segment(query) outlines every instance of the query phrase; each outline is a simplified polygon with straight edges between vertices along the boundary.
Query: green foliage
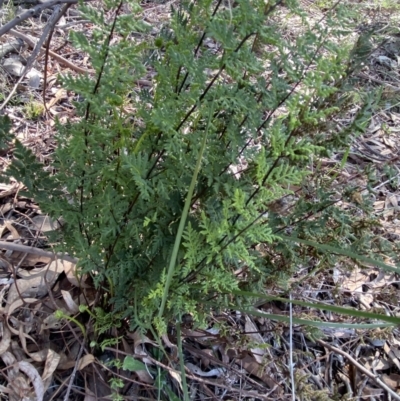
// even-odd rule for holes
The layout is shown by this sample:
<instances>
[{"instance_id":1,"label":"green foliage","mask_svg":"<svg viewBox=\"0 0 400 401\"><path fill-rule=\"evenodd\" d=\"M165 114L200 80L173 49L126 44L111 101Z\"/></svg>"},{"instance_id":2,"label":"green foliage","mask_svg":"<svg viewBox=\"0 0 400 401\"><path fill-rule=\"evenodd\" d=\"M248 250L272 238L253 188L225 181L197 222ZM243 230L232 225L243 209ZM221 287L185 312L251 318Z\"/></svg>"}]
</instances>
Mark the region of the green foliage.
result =
<instances>
[{"instance_id":1,"label":"green foliage","mask_svg":"<svg viewBox=\"0 0 400 401\"><path fill-rule=\"evenodd\" d=\"M24 112L27 118L30 119L36 119L40 117L43 113L45 110L43 104L33 99L32 99L27 103L25 104L24 108Z\"/></svg>"},{"instance_id":2,"label":"green foliage","mask_svg":"<svg viewBox=\"0 0 400 401\"><path fill-rule=\"evenodd\" d=\"M12 140L12 135L10 134L11 126L11 121L9 117L7 116L0 115L0 150L4 150L8 149L9 145L9 144Z\"/></svg>"},{"instance_id":3,"label":"green foliage","mask_svg":"<svg viewBox=\"0 0 400 401\"><path fill-rule=\"evenodd\" d=\"M24 182L29 192L51 216L65 220L60 248L79 258L81 271L91 274L103 297L101 307L95 311L108 328L112 320L104 318L111 307L121 323L125 318L132 328L155 325L159 332L165 332L169 320L184 313L191 313L195 321L201 321L210 307L205 301L213 298L213 307L230 307L235 290L263 292L268 281L283 282L312 258L320 258L326 253L326 264L340 257L331 253L329 247L314 248L306 240L350 250L346 256L373 251L356 218L335 206L336 192L310 170L311 161L346 147L367 126L374 104L373 94L361 98L359 111L347 126L339 128L334 120L354 104L350 77L368 55L368 38L364 37L353 49L346 35L348 27L339 7L322 24L310 25L295 1L279 2L272 6L260 0L237 0L232 7L208 0L184 1L171 10L171 19L152 40L138 41L130 37L131 32L149 32L138 13L140 9L136 3L131 4L132 15L120 15L120 3L108 0L104 11L87 4L80 5L84 16L97 27L90 38L75 33L71 35L74 45L89 54L96 76L65 77L65 85L80 97L75 104L80 121L58 126L57 147L51 162L51 175L20 142L16 142L15 158L7 174ZM278 22L289 12L298 15L303 22L302 31L297 37L283 34ZM289 214L281 214L270 210L270 204L291 194L296 200ZM146 76L147 69L155 72L152 89L138 87L138 80ZM295 243L281 237L282 232L291 233L305 241ZM115 16L111 22L105 19L112 9ZM260 243L268 250L264 254L257 249ZM303 187L301 194L294 194L294 187ZM188 191L192 182L193 195Z\"/></svg>"},{"instance_id":4,"label":"green foliage","mask_svg":"<svg viewBox=\"0 0 400 401\"><path fill-rule=\"evenodd\" d=\"M146 370L146 367L144 363L135 359L131 356L126 356L124 359L122 367L122 369L130 371Z\"/></svg>"}]
</instances>

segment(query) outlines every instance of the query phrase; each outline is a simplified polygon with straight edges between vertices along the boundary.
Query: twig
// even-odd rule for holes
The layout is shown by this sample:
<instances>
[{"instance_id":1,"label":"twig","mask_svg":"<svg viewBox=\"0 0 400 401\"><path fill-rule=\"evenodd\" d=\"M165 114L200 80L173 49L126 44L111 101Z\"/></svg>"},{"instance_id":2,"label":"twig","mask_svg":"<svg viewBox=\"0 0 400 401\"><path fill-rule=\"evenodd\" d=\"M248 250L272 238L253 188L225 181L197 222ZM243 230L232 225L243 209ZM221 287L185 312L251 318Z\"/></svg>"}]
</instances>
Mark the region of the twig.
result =
<instances>
[{"instance_id":1,"label":"twig","mask_svg":"<svg viewBox=\"0 0 400 401\"><path fill-rule=\"evenodd\" d=\"M71 374L69 378L69 382L67 388L67 390L64 397L64 401L68 401L69 399L70 394L72 386L73 385L76 374L80 360L81 357L84 349L84 342L81 342L79 351L76 362L74 366L73 372Z\"/></svg>"},{"instance_id":2,"label":"twig","mask_svg":"<svg viewBox=\"0 0 400 401\"><path fill-rule=\"evenodd\" d=\"M55 260L58 259L68 261L72 263L77 263L78 260L74 258L64 254L51 252L47 251L41 249L14 243L4 241L0 241L0 249L4 249L14 251L31 254L38 256L47 257L51 260Z\"/></svg>"},{"instance_id":3,"label":"twig","mask_svg":"<svg viewBox=\"0 0 400 401\"><path fill-rule=\"evenodd\" d=\"M383 382L382 380L366 368L354 359L354 358L344 351L329 344L321 340L317 340L318 343L334 352L343 356L353 365L370 378L375 381L375 383L390 394L393 399L400 401L400 396Z\"/></svg>"},{"instance_id":4,"label":"twig","mask_svg":"<svg viewBox=\"0 0 400 401\"><path fill-rule=\"evenodd\" d=\"M48 60L49 56L50 46L55 26L57 23L66 12L71 6L71 4L65 4L59 14L57 18L52 25L50 32L48 36L45 54L44 72L43 81L43 92L42 90L43 101L44 109L45 107L47 113L50 115L50 113L47 107L46 100L47 75Z\"/></svg>"},{"instance_id":5,"label":"twig","mask_svg":"<svg viewBox=\"0 0 400 401\"><path fill-rule=\"evenodd\" d=\"M223 381L220 382L216 380L202 378L194 374L186 367L187 370L186 375L187 377L200 383L218 387L226 389L233 392L240 392L243 396L266 400L272 400L264 394L259 393L255 391L244 391L246 390L236 388L230 385ZM149 360L154 364L170 372L172 372L179 377L181 376L181 372L174 369L164 364L153 358L149 355L127 353L120 350L118 352L123 355L128 355L134 358L142 359L145 358ZM115 352L115 349L110 347L104 347L104 350L107 350ZM105 369L110 370L106 366Z\"/></svg>"},{"instance_id":6,"label":"twig","mask_svg":"<svg viewBox=\"0 0 400 401\"><path fill-rule=\"evenodd\" d=\"M22 74L13 88L9 94L0 107L0 111L3 110L14 94L19 84L21 83L25 76L31 68L35 60L41 49L42 45L53 27L57 22L59 18L59 14L62 12L61 5L56 6L43 31L42 35L38 41L32 53L28 59L25 67Z\"/></svg>"},{"instance_id":7,"label":"twig","mask_svg":"<svg viewBox=\"0 0 400 401\"><path fill-rule=\"evenodd\" d=\"M385 81L378 79L375 78L364 73L360 73L359 72L358 77L383 85L392 90L396 92L400 91L400 88L392 85L386 81Z\"/></svg>"},{"instance_id":8,"label":"twig","mask_svg":"<svg viewBox=\"0 0 400 401\"><path fill-rule=\"evenodd\" d=\"M46 9L54 6L60 4L66 4L64 3L74 4L78 3L78 0L51 0L42 3L20 14L6 24L0 28L0 36L1 36L8 32L23 21Z\"/></svg>"},{"instance_id":9,"label":"twig","mask_svg":"<svg viewBox=\"0 0 400 401\"><path fill-rule=\"evenodd\" d=\"M9 53L14 52L18 52L23 46L23 41L17 40L13 40L15 41L10 41L7 43L0 45L0 58L6 57L5 56Z\"/></svg>"},{"instance_id":10,"label":"twig","mask_svg":"<svg viewBox=\"0 0 400 401\"><path fill-rule=\"evenodd\" d=\"M79 73L91 73L92 71L77 66L63 57L54 52L50 50L49 51L49 55L67 67ZM35 48L35 42L33 38L20 32L13 29L11 29L9 33L14 36L24 40L31 48ZM40 52L43 53L45 52L45 49L41 49Z\"/></svg>"},{"instance_id":11,"label":"twig","mask_svg":"<svg viewBox=\"0 0 400 401\"><path fill-rule=\"evenodd\" d=\"M376 190L390 182L396 178L398 178L400 175L400 173L397 174L389 179L381 183L373 188L374 191L376 191Z\"/></svg>"},{"instance_id":12,"label":"twig","mask_svg":"<svg viewBox=\"0 0 400 401\"><path fill-rule=\"evenodd\" d=\"M289 305L290 330L289 335L289 367L291 379L291 383L292 401L296 401L295 390L294 372L293 357L293 313L292 302L290 302ZM289 298L291 301L292 299L292 295L290 291Z\"/></svg>"}]
</instances>

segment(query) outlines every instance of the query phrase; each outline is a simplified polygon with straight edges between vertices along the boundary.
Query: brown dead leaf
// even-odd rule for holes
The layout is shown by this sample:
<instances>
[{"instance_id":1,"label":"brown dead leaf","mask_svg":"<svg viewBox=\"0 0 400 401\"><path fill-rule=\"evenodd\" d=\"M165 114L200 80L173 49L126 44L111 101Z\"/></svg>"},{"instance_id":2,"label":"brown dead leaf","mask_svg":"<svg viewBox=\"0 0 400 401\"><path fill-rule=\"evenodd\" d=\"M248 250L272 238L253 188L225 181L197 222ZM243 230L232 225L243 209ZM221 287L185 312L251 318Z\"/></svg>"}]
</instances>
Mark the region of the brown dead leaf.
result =
<instances>
[{"instance_id":1,"label":"brown dead leaf","mask_svg":"<svg viewBox=\"0 0 400 401\"><path fill-rule=\"evenodd\" d=\"M170 348L171 352L171 356L170 356L174 361L178 354L178 347L170 341L167 334L162 335L162 339L167 347Z\"/></svg>"},{"instance_id":2,"label":"brown dead leaf","mask_svg":"<svg viewBox=\"0 0 400 401\"><path fill-rule=\"evenodd\" d=\"M8 387L10 391L9 401L36 401L35 396L31 389L31 387L26 376L21 373L19 373L13 380L8 383Z\"/></svg>"},{"instance_id":3,"label":"brown dead leaf","mask_svg":"<svg viewBox=\"0 0 400 401\"><path fill-rule=\"evenodd\" d=\"M17 364L18 369L21 371L26 374L32 383L35 391L36 397L36 401L42 401L43 399L44 393L44 389L43 382L37 370L33 365L28 362L24 361L19 361Z\"/></svg>"},{"instance_id":4,"label":"brown dead leaf","mask_svg":"<svg viewBox=\"0 0 400 401\"><path fill-rule=\"evenodd\" d=\"M173 370L169 370L169 371L170 376L175 380L173 381L177 382L182 392L183 390L181 374L178 372Z\"/></svg>"},{"instance_id":5,"label":"brown dead leaf","mask_svg":"<svg viewBox=\"0 0 400 401\"><path fill-rule=\"evenodd\" d=\"M61 289L61 293L66 305L69 312L73 314L75 314L79 312L79 307L72 298L71 294L68 291L62 290Z\"/></svg>"},{"instance_id":6,"label":"brown dead leaf","mask_svg":"<svg viewBox=\"0 0 400 401\"><path fill-rule=\"evenodd\" d=\"M370 271L363 269L362 271L359 267L355 267L352 272L348 275L339 272L338 278L338 282L343 290L347 290L351 292L362 292L362 287L365 283L369 282L369 277Z\"/></svg>"},{"instance_id":7,"label":"brown dead leaf","mask_svg":"<svg viewBox=\"0 0 400 401\"><path fill-rule=\"evenodd\" d=\"M5 352L1 357L8 368L7 371L8 385L7 387L9 395L9 401L33 400L38 401L43 399L44 389L39 375L36 369L30 363L23 361L17 361L13 354L9 352ZM31 392L31 387L27 379L32 382L35 392L35 397Z\"/></svg>"},{"instance_id":8,"label":"brown dead leaf","mask_svg":"<svg viewBox=\"0 0 400 401\"><path fill-rule=\"evenodd\" d=\"M6 326L2 324L2 338L0 342L0 356L6 352L10 346L11 342L11 334L10 330Z\"/></svg>"},{"instance_id":9,"label":"brown dead leaf","mask_svg":"<svg viewBox=\"0 0 400 401\"><path fill-rule=\"evenodd\" d=\"M57 368L59 370L65 370L70 369L75 367L75 365L77 366L77 370L82 370L89 365L94 362L95 362L95 358L92 354L88 354L84 356L79 359L78 364L75 359L71 359L71 356L69 357L62 355L61 359ZM80 347L79 343L78 346Z\"/></svg>"},{"instance_id":10,"label":"brown dead leaf","mask_svg":"<svg viewBox=\"0 0 400 401\"><path fill-rule=\"evenodd\" d=\"M247 354L244 358L240 360L241 365L248 373L257 377L267 384L270 389L271 389L271 393L277 397L281 397L284 393L284 391L281 385L275 381L273 379L270 375L265 372L265 367L261 365L256 361L254 357L249 354Z\"/></svg>"},{"instance_id":11,"label":"brown dead leaf","mask_svg":"<svg viewBox=\"0 0 400 401\"><path fill-rule=\"evenodd\" d=\"M7 305L5 311L8 312L7 306L13 305L15 301L20 299L20 295L24 298L32 298L37 299L41 298L47 294L47 289L44 282L43 277L36 277L32 279L19 279L11 285L8 295L7 300Z\"/></svg>"},{"instance_id":12,"label":"brown dead leaf","mask_svg":"<svg viewBox=\"0 0 400 401\"><path fill-rule=\"evenodd\" d=\"M152 345L158 347L158 344L151 340L147 337L141 334L138 330L133 333L132 332L128 333L128 337L134 340L134 353L138 355L144 356L145 357L141 359L143 363L148 364L153 364L153 362L148 358L146 358L147 354L143 346L143 344L147 343Z\"/></svg>"},{"instance_id":13,"label":"brown dead leaf","mask_svg":"<svg viewBox=\"0 0 400 401\"><path fill-rule=\"evenodd\" d=\"M45 366L42 376L42 379L45 391L46 391L51 383L54 371L56 370L61 358L59 354L54 351L50 349L49 348L47 355Z\"/></svg>"},{"instance_id":14,"label":"brown dead leaf","mask_svg":"<svg viewBox=\"0 0 400 401\"><path fill-rule=\"evenodd\" d=\"M34 269L28 272L21 269L18 274L25 277L20 279L11 285L7 299L8 306L11 304L21 296L24 298L41 298L45 296L53 285L63 270L63 264L59 261L53 261L43 268L38 269Z\"/></svg>"},{"instance_id":15,"label":"brown dead leaf","mask_svg":"<svg viewBox=\"0 0 400 401\"><path fill-rule=\"evenodd\" d=\"M86 376L86 380L85 387L87 394L96 394L96 401L102 399L106 399L111 398L111 391L110 387L107 383L107 374L105 370L99 369L98 371L98 375L91 374Z\"/></svg>"},{"instance_id":16,"label":"brown dead leaf","mask_svg":"<svg viewBox=\"0 0 400 401\"><path fill-rule=\"evenodd\" d=\"M37 231L39 231L43 233L54 231L60 228L61 226L60 222L58 220L54 220L49 217L50 216L44 215L38 215L36 216L35 216L31 219L32 223L31 228Z\"/></svg>"},{"instance_id":17,"label":"brown dead leaf","mask_svg":"<svg viewBox=\"0 0 400 401\"><path fill-rule=\"evenodd\" d=\"M139 370L134 372L133 372L138 378L140 382L149 384L153 384L154 383L154 379L147 370Z\"/></svg>"},{"instance_id":18,"label":"brown dead leaf","mask_svg":"<svg viewBox=\"0 0 400 401\"><path fill-rule=\"evenodd\" d=\"M80 359L77 366L77 370L81 370L95 361L95 357L91 354L86 354Z\"/></svg>"},{"instance_id":19,"label":"brown dead leaf","mask_svg":"<svg viewBox=\"0 0 400 401\"><path fill-rule=\"evenodd\" d=\"M94 393L86 387L85 388L85 396L84 401L98 401L98 399Z\"/></svg>"},{"instance_id":20,"label":"brown dead leaf","mask_svg":"<svg viewBox=\"0 0 400 401\"><path fill-rule=\"evenodd\" d=\"M249 339L250 338L252 343L259 344L263 344L265 343L257 327L247 314L246 316L245 329L246 335ZM255 359L258 363L262 363L264 358L263 357L266 353L265 349L264 349L257 347L253 347L250 349Z\"/></svg>"},{"instance_id":21,"label":"brown dead leaf","mask_svg":"<svg viewBox=\"0 0 400 401\"><path fill-rule=\"evenodd\" d=\"M397 355L396 356L396 352L398 349L396 345L390 346L389 347L388 342L385 342L384 346L384 350L386 354L394 365L399 369L400 369L400 362Z\"/></svg>"},{"instance_id":22,"label":"brown dead leaf","mask_svg":"<svg viewBox=\"0 0 400 401\"><path fill-rule=\"evenodd\" d=\"M381 375L380 377L385 384L395 391L400 394L400 375L395 373L392 373L388 375L386 374Z\"/></svg>"},{"instance_id":23,"label":"brown dead leaf","mask_svg":"<svg viewBox=\"0 0 400 401\"><path fill-rule=\"evenodd\" d=\"M22 188L23 185L17 182L12 183L14 184L0 184L0 198L4 198L14 194L18 192L20 188Z\"/></svg>"},{"instance_id":24,"label":"brown dead leaf","mask_svg":"<svg viewBox=\"0 0 400 401\"><path fill-rule=\"evenodd\" d=\"M8 220L4 220L4 223L6 227L9 231L11 233L12 239L16 240L20 239L20 236L16 228L12 225L12 221Z\"/></svg>"},{"instance_id":25,"label":"brown dead leaf","mask_svg":"<svg viewBox=\"0 0 400 401\"><path fill-rule=\"evenodd\" d=\"M59 88L55 94L54 98L53 98L47 103L46 104L46 109L49 110L61 100L66 99L68 99L67 92L64 88Z\"/></svg>"},{"instance_id":26,"label":"brown dead leaf","mask_svg":"<svg viewBox=\"0 0 400 401\"><path fill-rule=\"evenodd\" d=\"M374 369L375 370L383 370L390 369L390 363L385 359L381 358L377 360L375 357L373 357L366 359L363 363L366 368L370 370Z\"/></svg>"},{"instance_id":27,"label":"brown dead leaf","mask_svg":"<svg viewBox=\"0 0 400 401\"><path fill-rule=\"evenodd\" d=\"M48 352L48 349L44 349L38 352L30 353L27 347L26 338L32 339L35 344L37 345L36 343L28 334L24 333L24 326L20 324L19 331L19 336L20 342L25 353L32 359L36 362L42 362L46 360Z\"/></svg>"},{"instance_id":28,"label":"brown dead leaf","mask_svg":"<svg viewBox=\"0 0 400 401\"><path fill-rule=\"evenodd\" d=\"M389 194L386 199L386 204L387 202L388 207L390 207L396 211L400 210L399 209L398 203L398 199L397 195L393 194Z\"/></svg>"},{"instance_id":29,"label":"brown dead leaf","mask_svg":"<svg viewBox=\"0 0 400 401\"><path fill-rule=\"evenodd\" d=\"M62 263L63 263L64 271L69 282L74 286L78 288L90 288L90 285L89 285L85 283L87 279L88 275L84 275L81 277L78 276L76 268L76 264L68 261L63 260Z\"/></svg>"},{"instance_id":30,"label":"brown dead leaf","mask_svg":"<svg viewBox=\"0 0 400 401\"><path fill-rule=\"evenodd\" d=\"M48 263L49 261L49 257L32 254L28 254L23 252L13 251L6 257L8 261L15 265L19 265L21 267L30 267L34 266L38 264Z\"/></svg>"},{"instance_id":31,"label":"brown dead leaf","mask_svg":"<svg viewBox=\"0 0 400 401\"><path fill-rule=\"evenodd\" d=\"M379 400L383 395L383 389L379 388L374 388L370 386L366 385L363 389L363 391L362 393L365 399L370 400L375 399Z\"/></svg>"},{"instance_id":32,"label":"brown dead leaf","mask_svg":"<svg viewBox=\"0 0 400 401\"><path fill-rule=\"evenodd\" d=\"M58 319L54 314L51 314L43 320L41 327L41 332L44 330L57 329L61 328L62 324L63 324L62 320Z\"/></svg>"},{"instance_id":33,"label":"brown dead leaf","mask_svg":"<svg viewBox=\"0 0 400 401\"><path fill-rule=\"evenodd\" d=\"M18 373L18 369L16 368L15 364L17 361L14 355L10 352L6 352L2 354L1 357L5 365L11 367L10 371L11 373L11 378L12 378Z\"/></svg>"}]
</instances>

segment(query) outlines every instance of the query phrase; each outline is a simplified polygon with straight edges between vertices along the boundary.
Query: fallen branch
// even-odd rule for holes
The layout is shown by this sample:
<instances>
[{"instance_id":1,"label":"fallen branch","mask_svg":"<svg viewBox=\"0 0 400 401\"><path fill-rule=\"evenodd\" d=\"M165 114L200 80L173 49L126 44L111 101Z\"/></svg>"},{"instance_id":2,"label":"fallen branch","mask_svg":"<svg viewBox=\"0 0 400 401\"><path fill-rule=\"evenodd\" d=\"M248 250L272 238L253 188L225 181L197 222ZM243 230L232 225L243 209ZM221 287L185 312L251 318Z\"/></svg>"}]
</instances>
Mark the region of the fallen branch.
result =
<instances>
[{"instance_id":1,"label":"fallen branch","mask_svg":"<svg viewBox=\"0 0 400 401\"><path fill-rule=\"evenodd\" d=\"M0 249L9 250L19 252L26 253L49 258L49 260L54 260L58 259L67 261L75 264L79 261L77 259L61 253L56 253L37 248L5 241L0 241Z\"/></svg>"},{"instance_id":2,"label":"fallen branch","mask_svg":"<svg viewBox=\"0 0 400 401\"><path fill-rule=\"evenodd\" d=\"M94 72L80 67L65 59L65 58L50 50L49 51L49 55L56 60L65 66L76 72L88 74ZM13 29L11 29L9 33L14 36L23 40L32 48L34 48L36 44L34 38L33 38L18 31ZM45 48L41 49L41 53L45 53Z\"/></svg>"},{"instance_id":3,"label":"fallen branch","mask_svg":"<svg viewBox=\"0 0 400 401\"><path fill-rule=\"evenodd\" d=\"M321 340L317 340L318 343L334 352L343 356L354 366L371 379L379 386L384 390L390 394L393 399L400 401L400 396L388 386L377 376L362 365L354 359L354 358L344 351L329 344Z\"/></svg>"},{"instance_id":4,"label":"fallen branch","mask_svg":"<svg viewBox=\"0 0 400 401\"><path fill-rule=\"evenodd\" d=\"M54 10L46 25L42 35L35 45L32 53L28 59L25 67L19 79L12 90L4 101L0 107L0 110L4 109L4 108L10 100L17 89L18 86L32 67L35 60L40 51L42 46L48 35L58 21L62 14L63 8L59 5L57 5Z\"/></svg>"},{"instance_id":5,"label":"fallen branch","mask_svg":"<svg viewBox=\"0 0 400 401\"><path fill-rule=\"evenodd\" d=\"M0 36L1 36L8 32L23 21L46 9L54 6L60 4L74 4L78 3L78 0L49 0L38 5L18 15L12 20L7 23L0 28Z\"/></svg>"}]
</instances>

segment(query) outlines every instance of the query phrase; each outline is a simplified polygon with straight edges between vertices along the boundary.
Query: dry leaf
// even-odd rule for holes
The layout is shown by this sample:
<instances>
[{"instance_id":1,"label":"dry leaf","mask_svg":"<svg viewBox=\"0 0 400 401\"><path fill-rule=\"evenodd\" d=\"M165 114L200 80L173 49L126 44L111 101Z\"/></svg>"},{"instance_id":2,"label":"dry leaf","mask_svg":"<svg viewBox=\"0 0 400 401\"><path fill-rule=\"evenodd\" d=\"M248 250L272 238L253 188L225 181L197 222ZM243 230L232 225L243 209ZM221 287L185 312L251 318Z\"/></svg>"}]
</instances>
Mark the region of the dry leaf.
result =
<instances>
[{"instance_id":1,"label":"dry leaf","mask_svg":"<svg viewBox=\"0 0 400 401\"><path fill-rule=\"evenodd\" d=\"M171 358L173 361L176 357L178 353L178 347L170 341L167 334L164 334L162 337L162 339L168 348L170 348L171 352Z\"/></svg>"},{"instance_id":2,"label":"dry leaf","mask_svg":"<svg viewBox=\"0 0 400 401\"><path fill-rule=\"evenodd\" d=\"M20 236L16 228L12 225L12 221L8 220L4 220L4 223L6 227L10 232L13 239L16 240L20 239Z\"/></svg>"},{"instance_id":3,"label":"dry leaf","mask_svg":"<svg viewBox=\"0 0 400 401\"><path fill-rule=\"evenodd\" d=\"M51 314L43 320L41 327L41 332L44 330L57 329L61 328L62 324L63 326L63 321L59 319L53 314Z\"/></svg>"},{"instance_id":4,"label":"dry leaf","mask_svg":"<svg viewBox=\"0 0 400 401\"><path fill-rule=\"evenodd\" d=\"M148 371L144 370L137 370L139 371L135 371L134 373L138 378L140 382L148 384L152 384L154 383L154 379L150 374Z\"/></svg>"},{"instance_id":5,"label":"dry leaf","mask_svg":"<svg viewBox=\"0 0 400 401\"><path fill-rule=\"evenodd\" d=\"M391 361L395 364L398 369L400 369L400 362L394 351L396 350L396 346L390 347L389 346L387 342L386 342L384 346L384 350L387 355Z\"/></svg>"},{"instance_id":6,"label":"dry leaf","mask_svg":"<svg viewBox=\"0 0 400 401\"><path fill-rule=\"evenodd\" d=\"M147 343L152 345L158 347L157 343L156 343L140 333L139 331L135 331L134 333L128 333L128 337L132 338L134 341L134 353L138 355L145 356L144 358L141 358L142 362L146 364L153 364L153 362L148 358L146 358L147 354L147 353L144 349L143 344Z\"/></svg>"},{"instance_id":7,"label":"dry leaf","mask_svg":"<svg viewBox=\"0 0 400 401\"><path fill-rule=\"evenodd\" d=\"M59 102L59 101L63 99L67 99L67 93L65 89L61 88L57 90L57 91L54 98L51 99L46 105L46 109L49 109Z\"/></svg>"},{"instance_id":8,"label":"dry leaf","mask_svg":"<svg viewBox=\"0 0 400 401\"><path fill-rule=\"evenodd\" d=\"M80 288L90 288L90 286L89 285L85 284L86 278L87 280L87 275L84 275L80 278L77 274L76 268L76 264L63 260L65 261L62 261L64 267L64 271L69 282L74 286Z\"/></svg>"},{"instance_id":9,"label":"dry leaf","mask_svg":"<svg viewBox=\"0 0 400 401\"><path fill-rule=\"evenodd\" d=\"M7 314L9 318L15 310L21 307L25 304L28 303L28 304L37 302L37 299L33 298L25 298L23 299L19 299L15 300L12 304L7 304L5 309L3 313Z\"/></svg>"},{"instance_id":10,"label":"dry leaf","mask_svg":"<svg viewBox=\"0 0 400 401\"><path fill-rule=\"evenodd\" d=\"M68 291L62 290L61 291L62 295L68 310L71 314L75 314L79 312L79 307L72 298L70 293Z\"/></svg>"},{"instance_id":11,"label":"dry leaf","mask_svg":"<svg viewBox=\"0 0 400 401\"><path fill-rule=\"evenodd\" d=\"M199 376L204 377L218 377L222 376L225 372L225 369L221 368L216 368L212 369L209 371L205 372L199 367L191 363L186 363L185 366L186 367L193 373Z\"/></svg>"},{"instance_id":12,"label":"dry leaf","mask_svg":"<svg viewBox=\"0 0 400 401\"><path fill-rule=\"evenodd\" d=\"M94 393L86 387L85 388L85 396L84 401L98 401L98 399Z\"/></svg>"},{"instance_id":13,"label":"dry leaf","mask_svg":"<svg viewBox=\"0 0 400 401\"><path fill-rule=\"evenodd\" d=\"M400 375L398 374L392 373L388 375L386 374L381 375L380 377L384 383L390 387L390 388L399 393L400 385Z\"/></svg>"},{"instance_id":14,"label":"dry leaf","mask_svg":"<svg viewBox=\"0 0 400 401\"><path fill-rule=\"evenodd\" d=\"M267 384L270 389L271 389L271 393L276 395L277 397L281 397L284 393L284 391L280 384L274 381L272 377L265 372L265 366L258 364L255 360L255 358L247 354L243 359L240 360L241 365L248 373L257 377Z\"/></svg>"},{"instance_id":15,"label":"dry leaf","mask_svg":"<svg viewBox=\"0 0 400 401\"><path fill-rule=\"evenodd\" d=\"M23 185L19 183L16 182L12 184L0 184L0 198L4 198L17 193L19 189L23 187ZM4 214L7 212L4 210L2 210L3 214ZM10 202L11 207L12 209L12 205Z\"/></svg>"},{"instance_id":16,"label":"dry leaf","mask_svg":"<svg viewBox=\"0 0 400 401\"><path fill-rule=\"evenodd\" d=\"M245 328L246 336L251 339L251 342L258 344L263 344L265 343L258 329L254 323L247 314L246 317ZM263 357L266 353L265 349L260 348L256 347L252 347L251 350L252 354L253 354L256 361L261 364L262 363L264 359Z\"/></svg>"},{"instance_id":17,"label":"dry leaf","mask_svg":"<svg viewBox=\"0 0 400 401\"><path fill-rule=\"evenodd\" d=\"M348 291L352 292L358 292L362 293L362 287L365 283L369 282L369 277L370 271L366 271L365 269L361 270L359 267L355 267L349 276L342 274L341 277L341 288Z\"/></svg>"},{"instance_id":18,"label":"dry leaf","mask_svg":"<svg viewBox=\"0 0 400 401\"><path fill-rule=\"evenodd\" d=\"M172 378L178 383L181 390L182 392L183 390L181 375L179 372L173 370L169 370L169 373Z\"/></svg>"},{"instance_id":19,"label":"dry leaf","mask_svg":"<svg viewBox=\"0 0 400 401\"><path fill-rule=\"evenodd\" d=\"M38 372L34 366L28 362L24 361L18 361L17 366L22 372L26 374L31 381L33 385L35 391L36 397L36 401L42 401L43 399L44 393L44 389L43 382Z\"/></svg>"},{"instance_id":20,"label":"dry leaf","mask_svg":"<svg viewBox=\"0 0 400 401\"><path fill-rule=\"evenodd\" d=\"M79 360L77 369L80 370L84 369L87 366L95 361L95 357L91 354L87 354L84 356Z\"/></svg>"},{"instance_id":21,"label":"dry leaf","mask_svg":"<svg viewBox=\"0 0 400 401\"><path fill-rule=\"evenodd\" d=\"M2 338L0 342L0 356L4 354L8 349L10 345L11 341L11 333L7 326L3 326L2 331Z\"/></svg>"},{"instance_id":22,"label":"dry leaf","mask_svg":"<svg viewBox=\"0 0 400 401\"><path fill-rule=\"evenodd\" d=\"M31 340L37 345L33 338L26 334L23 330L24 330L24 326L20 324L19 331L19 338L23 349L26 354L32 359L36 362L42 362L46 360L48 351L49 350L45 349L41 351L33 353L30 353L28 349L27 350L26 338L30 339Z\"/></svg>"},{"instance_id":23,"label":"dry leaf","mask_svg":"<svg viewBox=\"0 0 400 401\"><path fill-rule=\"evenodd\" d=\"M11 390L10 394L9 401L36 401L35 394L31 391L31 387L26 376L19 372L18 374L13 380L9 382L8 387Z\"/></svg>"},{"instance_id":24,"label":"dry leaf","mask_svg":"<svg viewBox=\"0 0 400 401\"><path fill-rule=\"evenodd\" d=\"M49 348L47 355L44 371L42 375L42 377L44 389L46 391L51 383L52 377L55 370L56 370L61 358L59 354L54 351L50 349Z\"/></svg>"},{"instance_id":25,"label":"dry leaf","mask_svg":"<svg viewBox=\"0 0 400 401\"><path fill-rule=\"evenodd\" d=\"M54 261L49 264L45 268L35 269L28 271L21 270L18 274L25 277L17 280L16 282L11 285L7 299L8 304L12 303L22 295L23 297L34 298L32 297L40 298L44 297L55 282L63 270L63 264L59 261Z\"/></svg>"},{"instance_id":26,"label":"dry leaf","mask_svg":"<svg viewBox=\"0 0 400 401\"><path fill-rule=\"evenodd\" d=\"M35 216L31 219L33 223L32 228L43 233L54 231L60 228L61 226L59 220L52 220L49 216L45 215L38 215L36 216Z\"/></svg>"}]
</instances>

